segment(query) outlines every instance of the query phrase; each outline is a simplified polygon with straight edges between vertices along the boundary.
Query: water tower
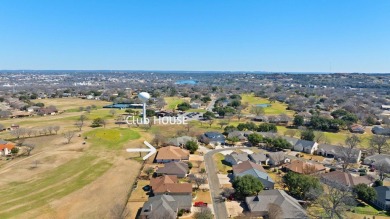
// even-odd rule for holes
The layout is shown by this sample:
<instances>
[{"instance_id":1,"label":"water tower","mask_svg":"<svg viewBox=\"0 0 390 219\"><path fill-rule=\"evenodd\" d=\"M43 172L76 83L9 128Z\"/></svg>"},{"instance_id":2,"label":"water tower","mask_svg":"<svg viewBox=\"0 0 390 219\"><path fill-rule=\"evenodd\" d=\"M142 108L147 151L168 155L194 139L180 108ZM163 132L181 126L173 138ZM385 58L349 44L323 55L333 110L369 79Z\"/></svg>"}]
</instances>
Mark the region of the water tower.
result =
<instances>
[{"instance_id":1,"label":"water tower","mask_svg":"<svg viewBox=\"0 0 390 219\"><path fill-rule=\"evenodd\" d=\"M146 92L142 92L138 94L138 98L142 101L143 105L143 119L142 123L145 124L146 124L146 101L147 103L150 98L150 94Z\"/></svg>"}]
</instances>

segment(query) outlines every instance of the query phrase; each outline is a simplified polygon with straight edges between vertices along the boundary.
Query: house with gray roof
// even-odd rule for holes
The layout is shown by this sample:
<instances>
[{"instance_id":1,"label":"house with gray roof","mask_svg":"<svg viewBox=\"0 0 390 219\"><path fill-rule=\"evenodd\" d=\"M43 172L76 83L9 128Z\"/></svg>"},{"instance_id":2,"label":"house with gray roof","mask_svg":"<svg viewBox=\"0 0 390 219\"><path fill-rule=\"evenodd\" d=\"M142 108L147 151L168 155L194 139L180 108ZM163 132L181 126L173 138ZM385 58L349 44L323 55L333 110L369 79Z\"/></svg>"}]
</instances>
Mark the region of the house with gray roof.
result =
<instances>
[{"instance_id":1,"label":"house with gray roof","mask_svg":"<svg viewBox=\"0 0 390 219\"><path fill-rule=\"evenodd\" d=\"M317 154L323 156L337 159L343 157L345 153L350 153L353 155L349 157L351 158L350 162L357 163L360 161L362 153L361 150L355 148L353 149L348 148L341 146L332 145L326 144L319 144L318 147Z\"/></svg>"},{"instance_id":2,"label":"house with gray roof","mask_svg":"<svg viewBox=\"0 0 390 219\"><path fill-rule=\"evenodd\" d=\"M180 147L184 146L188 141L192 141L197 142L197 139L193 137L189 136L180 136L182 137L173 138L169 139L168 142L171 146L172 145Z\"/></svg>"},{"instance_id":3,"label":"house with gray roof","mask_svg":"<svg viewBox=\"0 0 390 219\"><path fill-rule=\"evenodd\" d=\"M306 153L309 154L313 154L318 148L318 143L313 141L301 140L301 139L296 142L297 143L293 146L293 150Z\"/></svg>"},{"instance_id":4,"label":"house with gray roof","mask_svg":"<svg viewBox=\"0 0 390 219\"><path fill-rule=\"evenodd\" d=\"M290 159L287 157L286 157L284 152L282 151L278 151L280 152L271 152L267 154L267 156L269 159L268 164L270 165L277 166L286 163L290 162Z\"/></svg>"},{"instance_id":5,"label":"house with gray roof","mask_svg":"<svg viewBox=\"0 0 390 219\"><path fill-rule=\"evenodd\" d=\"M376 162L377 164L382 162L383 161L389 160L390 162L390 155L384 154L374 154L376 155L372 155L365 158L363 162L366 165L375 165Z\"/></svg>"},{"instance_id":6,"label":"house with gray roof","mask_svg":"<svg viewBox=\"0 0 390 219\"><path fill-rule=\"evenodd\" d=\"M202 135L201 135L200 139L203 143L215 145L224 145L225 143L225 137L222 133L216 132L206 132Z\"/></svg>"},{"instance_id":7,"label":"house with gray roof","mask_svg":"<svg viewBox=\"0 0 390 219\"><path fill-rule=\"evenodd\" d=\"M248 153L244 152L233 152L230 154L226 155L224 160L232 165L235 165L249 160Z\"/></svg>"},{"instance_id":8,"label":"house with gray roof","mask_svg":"<svg viewBox=\"0 0 390 219\"><path fill-rule=\"evenodd\" d=\"M237 137L240 141L246 141L248 136L254 132L252 131L234 131L232 133L231 131L228 135L228 139L229 138Z\"/></svg>"},{"instance_id":9,"label":"house with gray roof","mask_svg":"<svg viewBox=\"0 0 390 219\"><path fill-rule=\"evenodd\" d=\"M252 216L264 217L268 217L270 209L270 204L274 204L281 209L279 213L277 218L284 219L304 219L309 218L306 212L298 202L297 200L290 196L283 190L264 190L256 196L245 197L245 201Z\"/></svg>"},{"instance_id":10,"label":"house with gray roof","mask_svg":"<svg viewBox=\"0 0 390 219\"><path fill-rule=\"evenodd\" d=\"M390 186L381 186L377 187L374 187L375 190L377 194L375 199L373 202L374 205L383 210L385 210L389 211L390 209Z\"/></svg>"},{"instance_id":11,"label":"house with gray roof","mask_svg":"<svg viewBox=\"0 0 390 219\"><path fill-rule=\"evenodd\" d=\"M381 126L375 126L371 129L372 133L379 135L390 135L390 128L385 128Z\"/></svg>"},{"instance_id":12,"label":"house with gray roof","mask_svg":"<svg viewBox=\"0 0 390 219\"><path fill-rule=\"evenodd\" d=\"M167 163L162 167L158 168L156 172L157 175L175 175L179 178L182 178L186 176L189 171L188 163L182 162L183 161L179 161L177 162L173 162Z\"/></svg>"},{"instance_id":13,"label":"house with gray roof","mask_svg":"<svg viewBox=\"0 0 390 219\"><path fill-rule=\"evenodd\" d=\"M144 204L140 214L140 219L158 219L162 218L169 219L176 219L178 212L182 209L189 211L191 210L192 200L192 195L158 195L156 196L150 197L148 201Z\"/></svg>"},{"instance_id":14,"label":"house with gray roof","mask_svg":"<svg viewBox=\"0 0 390 219\"><path fill-rule=\"evenodd\" d=\"M264 187L269 189L273 189L275 184L273 180L266 172L262 166L258 164L256 164L250 161L246 161L236 165L233 165L233 176L236 177L241 177L247 175L251 175L258 179L261 181Z\"/></svg>"},{"instance_id":15,"label":"house with gray roof","mask_svg":"<svg viewBox=\"0 0 390 219\"><path fill-rule=\"evenodd\" d=\"M268 165L269 158L265 155L267 154L261 153L252 153L254 154L249 154L248 156L249 158L253 163L260 164Z\"/></svg>"}]
</instances>

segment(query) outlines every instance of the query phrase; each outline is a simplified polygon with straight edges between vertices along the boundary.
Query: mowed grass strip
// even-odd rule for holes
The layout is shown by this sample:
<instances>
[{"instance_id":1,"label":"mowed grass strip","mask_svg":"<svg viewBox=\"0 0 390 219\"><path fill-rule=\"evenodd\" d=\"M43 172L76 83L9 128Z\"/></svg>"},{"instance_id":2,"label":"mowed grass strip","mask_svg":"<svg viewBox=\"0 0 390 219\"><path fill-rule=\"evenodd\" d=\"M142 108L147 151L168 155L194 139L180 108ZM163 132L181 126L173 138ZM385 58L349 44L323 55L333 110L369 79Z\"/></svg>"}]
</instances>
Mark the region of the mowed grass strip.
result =
<instances>
[{"instance_id":1,"label":"mowed grass strip","mask_svg":"<svg viewBox=\"0 0 390 219\"><path fill-rule=\"evenodd\" d=\"M36 180L20 183L13 183L0 190L1 194L0 199L0 203L2 203L2 207L0 211L0 218L7 218L14 217L20 214L43 206L51 201L59 199L79 189L92 182L108 170L113 165L104 160L100 160L95 156L85 155L79 158L62 165L51 172L42 174Z\"/></svg>"},{"instance_id":2,"label":"mowed grass strip","mask_svg":"<svg viewBox=\"0 0 390 219\"><path fill-rule=\"evenodd\" d=\"M225 157L224 155L220 153L217 153L213 155L214 162L216 163L217 168L220 173L226 173L224 174L228 173L228 171L232 169L232 167L225 165L224 162Z\"/></svg>"},{"instance_id":3,"label":"mowed grass strip","mask_svg":"<svg viewBox=\"0 0 390 219\"><path fill-rule=\"evenodd\" d=\"M245 113L249 113L252 106L259 104L268 104L272 105L269 107L264 107L265 115L276 115L284 113L290 116L294 115L294 111L288 110L286 110L287 106L286 104L278 102L270 103L269 99L254 96L254 94L243 94L241 95L242 99L241 102L243 103L247 103L249 104L248 108L244 110Z\"/></svg>"},{"instance_id":4,"label":"mowed grass strip","mask_svg":"<svg viewBox=\"0 0 390 219\"><path fill-rule=\"evenodd\" d=\"M167 105L164 107L167 109L172 110L176 109L177 105L183 102L190 102L186 100L187 99L176 97L164 97L164 99Z\"/></svg>"},{"instance_id":5,"label":"mowed grass strip","mask_svg":"<svg viewBox=\"0 0 390 219\"><path fill-rule=\"evenodd\" d=\"M85 135L88 139L89 143L90 141L94 147L103 147L109 149L122 149L123 146L127 141L132 140L138 139L142 136L138 132L128 128L114 128L110 129L104 128L98 128L96 129L86 133Z\"/></svg>"}]
</instances>

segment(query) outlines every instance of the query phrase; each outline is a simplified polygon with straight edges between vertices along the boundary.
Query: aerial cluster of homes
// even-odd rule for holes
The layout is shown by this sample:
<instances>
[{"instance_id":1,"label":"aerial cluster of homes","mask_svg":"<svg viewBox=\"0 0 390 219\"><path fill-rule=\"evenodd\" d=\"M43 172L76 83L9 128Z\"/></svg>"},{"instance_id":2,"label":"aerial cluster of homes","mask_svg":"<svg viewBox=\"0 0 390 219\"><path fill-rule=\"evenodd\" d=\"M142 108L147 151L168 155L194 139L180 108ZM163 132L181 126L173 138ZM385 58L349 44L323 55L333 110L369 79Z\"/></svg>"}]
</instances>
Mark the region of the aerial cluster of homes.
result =
<instances>
[{"instance_id":1,"label":"aerial cluster of homes","mask_svg":"<svg viewBox=\"0 0 390 219\"><path fill-rule=\"evenodd\" d=\"M261 181L265 189L257 195L244 198L246 205L251 214L255 216L264 216L268 214L268 204L273 203L279 206L283 209L283 214L282 218L308 218L307 213L298 201L289 195L283 190L275 189L275 179L272 178L263 167L263 165L272 166L276 166L285 171L292 171L299 174L314 174L320 177L322 183L344 187L350 189L356 185L363 183L371 186L374 182L374 178L367 175L360 176L350 172L344 172L337 170L331 170L330 166L314 160L306 160L297 156L293 156L284 151L270 152L266 151L250 153L246 150L233 150L233 152L225 155L224 161L233 167L231 175L233 179L238 176L251 175ZM190 153L181 147L188 141L192 141L197 140L189 136L182 136L170 140L170 146L163 147L159 149L154 161L165 165L155 170L155 176L150 181L151 195L143 207L140 214L142 219L158 218L164 215L168 218L176 218L180 211L190 212L193 203L192 196L192 192L195 185L188 182L180 182L180 179L186 179L189 175L189 169L188 164ZM327 157L337 158L342 146L319 144L315 142L285 137L293 146L293 150L303 153L312 154L318 154ZM384 210L390 209L390 200L387 199L390 194L390 187L383 186L375 187L378 195L376 199L371 203ZM199 140L209 144L222 145L225 141L225 137L221 133L215 132L205 132ZM390 163L390 155L374 155L366 157L362 163L371 167L374 167L384 162ZM357 149L353 149L353 162L357 163L360 162L362 152ZM249 132L236 131L229 134L238 136L244 141ZM266 136L275 135L270 133L260 133Z\"/></svg>"}]
</instances>

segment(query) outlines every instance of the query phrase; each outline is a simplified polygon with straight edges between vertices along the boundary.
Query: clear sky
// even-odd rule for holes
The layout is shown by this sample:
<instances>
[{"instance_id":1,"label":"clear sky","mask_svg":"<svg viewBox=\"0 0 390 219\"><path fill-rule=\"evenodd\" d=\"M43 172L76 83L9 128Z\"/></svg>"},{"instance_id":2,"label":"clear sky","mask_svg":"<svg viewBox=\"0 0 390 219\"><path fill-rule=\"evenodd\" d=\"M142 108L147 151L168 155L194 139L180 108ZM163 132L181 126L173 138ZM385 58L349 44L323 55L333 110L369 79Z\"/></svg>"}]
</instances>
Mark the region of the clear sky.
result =
<instances>
[{"instance_id":1,"label":"clear sky","mask_svg":"<svg viewBox=\"0 0 390 219\"><path fill-rule=\"evenodd\" d=\"M85 70L89 69L164 70L208 70L291 71L322 72L390 72L390 1L361 0L288 0L281 1L244 0L224 1L182 0L177 1L161 0L150 1L146 0L129 1L109 0L104 1L70 0L0 0L0 69L76 69Z\"/></svg>"}]
</instances>

